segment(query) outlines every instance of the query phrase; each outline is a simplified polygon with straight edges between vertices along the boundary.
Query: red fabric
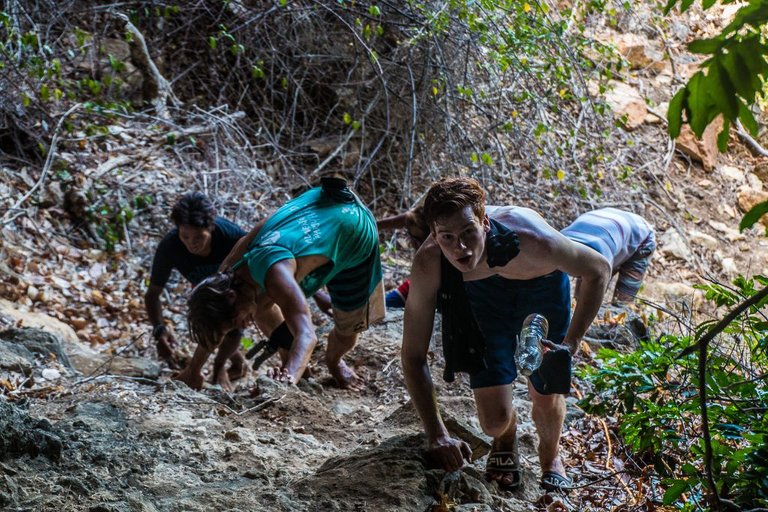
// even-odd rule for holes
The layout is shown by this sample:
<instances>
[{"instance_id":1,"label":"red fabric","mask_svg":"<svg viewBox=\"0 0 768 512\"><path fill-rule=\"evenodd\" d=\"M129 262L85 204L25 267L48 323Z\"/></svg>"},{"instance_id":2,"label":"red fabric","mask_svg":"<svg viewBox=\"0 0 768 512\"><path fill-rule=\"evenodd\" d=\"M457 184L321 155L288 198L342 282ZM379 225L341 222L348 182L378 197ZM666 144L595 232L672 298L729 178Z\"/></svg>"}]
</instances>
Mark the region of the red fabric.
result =
<instances>
[{"instance_id":1,"label":"red fabric","mask_svg":"<svg viewBox=\"0 0 768 512\"><path fill-rule=\"evenodd\" d=\"M397 290L402 296L404 300L407 299L409 291L410 285L410 281L407 279L402 283L398 286Z\"/></svg>"}]
</instances>

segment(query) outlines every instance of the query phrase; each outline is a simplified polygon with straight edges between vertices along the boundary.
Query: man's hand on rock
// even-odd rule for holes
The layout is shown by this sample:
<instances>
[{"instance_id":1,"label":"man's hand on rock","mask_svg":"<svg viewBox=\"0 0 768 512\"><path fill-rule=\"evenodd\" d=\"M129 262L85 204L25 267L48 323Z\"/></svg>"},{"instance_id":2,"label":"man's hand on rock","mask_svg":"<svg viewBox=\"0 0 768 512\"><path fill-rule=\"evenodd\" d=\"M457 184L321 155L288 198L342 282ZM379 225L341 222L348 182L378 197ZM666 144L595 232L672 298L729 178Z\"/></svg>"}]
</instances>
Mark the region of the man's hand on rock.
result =
<instances>
[{"instance_id":1,"label":"man's hand on rock","mask_svg":"<svg viewBox=\"0 0 768 512\"><path fill-rule=\"evenodd\" d=\"M158 357L166 362L171 369L178 369L180 366L176 357L174 350L177 344L175 339L170 329L163 325L159 326L156 326L153 331L153 337L155 338Z\"/></svg>"},{"instance_id":2,"label":"man's hand on rock","mask_svg":"<svg viewBox=\"0 0 768 512\"><path fill-rule=\"evenodd\" d=\"M454 438L447 436L441 436L430 442L428 450L430 454L434 457L441 467L447 471L455 471L461 468L464 464L464 460L470 461L472 453L469 444L462 440Z\"/></svg>"},{"instance_id":3,"label":"man's hand on rock","mask_svg":"<svg viewBox=\"0 0 768 512\"><path fill-rule=\"evenodd\" d=\"M288 372L285 368L275 366L277 367L268 368L266 373L268 377L279 382L289 384L293 382L293 378Z\"/></svg>"}]
</instances>

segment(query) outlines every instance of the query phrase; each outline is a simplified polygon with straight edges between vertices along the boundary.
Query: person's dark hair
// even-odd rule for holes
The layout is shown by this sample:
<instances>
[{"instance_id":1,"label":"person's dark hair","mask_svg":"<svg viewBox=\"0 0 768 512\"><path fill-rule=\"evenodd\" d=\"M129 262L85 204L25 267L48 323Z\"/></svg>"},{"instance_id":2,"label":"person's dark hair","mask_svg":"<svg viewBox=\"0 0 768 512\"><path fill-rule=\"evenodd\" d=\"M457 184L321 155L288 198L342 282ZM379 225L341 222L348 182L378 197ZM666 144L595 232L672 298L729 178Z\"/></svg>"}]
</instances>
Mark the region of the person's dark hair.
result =
<instances>
[{"instance_id":1,"label":"person's dark hair","mask_svg":"<svg viewBox=\"0 0 768 512\"><path fill-rule=\"evenodd\" d=\"M171 219L176 226L184 225L188 225L205 228L213 228L216 216L216 211L215 207L209 198L201 192L187 192L174 205L171 212Z\"/></svg>"},{"instance_id":2,"label":"person's dark hair","mask_svg":"<svg viewBox=\"0 0 768 512\"><path fill-rule=\"evenodd\" d=\"M228 324L234 319L236 312L234 297L232 293L233 287L233 274L219 272L204 279L193 289L188 300L187 321L191 339L211 352L218 346L225 333L224 323Z\"/></svg>"},{"instance_id":3,"label":"person's dark hair","mask_svg":"<svg viewBox=\"0 0 768 512\"><path fill-rule=\"evenodd\" d=\"M423 207L424 220L431 229L434 225L435 221L442 217L449 216L461 210L467 206L470 206L479 219L483 219L485 214L485 193L477 181L471 178L455 178L441 181L432 185L426 195Z\"/></svg>"}]
</instances>

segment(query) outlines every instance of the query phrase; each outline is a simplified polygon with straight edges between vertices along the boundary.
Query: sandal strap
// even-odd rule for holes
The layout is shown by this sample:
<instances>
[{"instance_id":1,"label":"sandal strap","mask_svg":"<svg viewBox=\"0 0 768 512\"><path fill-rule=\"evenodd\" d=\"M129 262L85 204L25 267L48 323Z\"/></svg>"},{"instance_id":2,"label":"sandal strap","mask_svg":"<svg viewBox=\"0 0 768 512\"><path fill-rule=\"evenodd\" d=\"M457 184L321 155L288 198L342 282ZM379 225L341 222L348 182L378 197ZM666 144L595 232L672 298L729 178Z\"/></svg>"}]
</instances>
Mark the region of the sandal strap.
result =
<instances>
[{"instance_id":1,"label":"sandal strap","mask_svg":"<svg viewBox=\"0 0 768 512\"><path fill-rule=\"evenodd\" d=\"M486 472L489 471L503 473L520 473L519 458L517 452L503 451L498 452L493 452L488 456L488 460L486 464Z\"/></svg>"}]
</instances>

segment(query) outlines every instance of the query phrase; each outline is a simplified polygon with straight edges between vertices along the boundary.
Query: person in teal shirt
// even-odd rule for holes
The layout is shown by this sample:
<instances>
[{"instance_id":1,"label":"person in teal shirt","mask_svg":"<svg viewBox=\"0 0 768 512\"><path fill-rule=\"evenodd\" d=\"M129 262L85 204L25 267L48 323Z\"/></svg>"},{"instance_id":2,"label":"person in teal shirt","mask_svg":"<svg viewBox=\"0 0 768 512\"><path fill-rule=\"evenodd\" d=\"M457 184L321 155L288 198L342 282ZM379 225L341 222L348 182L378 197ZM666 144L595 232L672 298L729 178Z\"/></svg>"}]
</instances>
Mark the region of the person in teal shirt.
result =
<instances>
[{"instance_id":1,"label":"person in teal shirt","mask_svg":"<svg viewBox=\"0 0 768 512\"><path fill-rule=\"evenodd\" d=\"M342 388L360 389L362 383L354 371L343 361L343 356L356 345L358 334L383 317L385 312L376 222L371 213L347 187L343 179L323 178L321 187L311 189L287 203L265 220L256 225L234 248L222 264L221 272L202 281L193 291L189 300L188 322L191 336L198 344L191 363L177 378L193 386L202 379L200 369L224 332L254 322L272 338L281 337L281 365L268 369L268 375L279 381L296 383L303 375L317 341L306 298L326 286L332 302L334 326L329 336L325 359L331 374Z\"/></svg>"}]
</instances>

